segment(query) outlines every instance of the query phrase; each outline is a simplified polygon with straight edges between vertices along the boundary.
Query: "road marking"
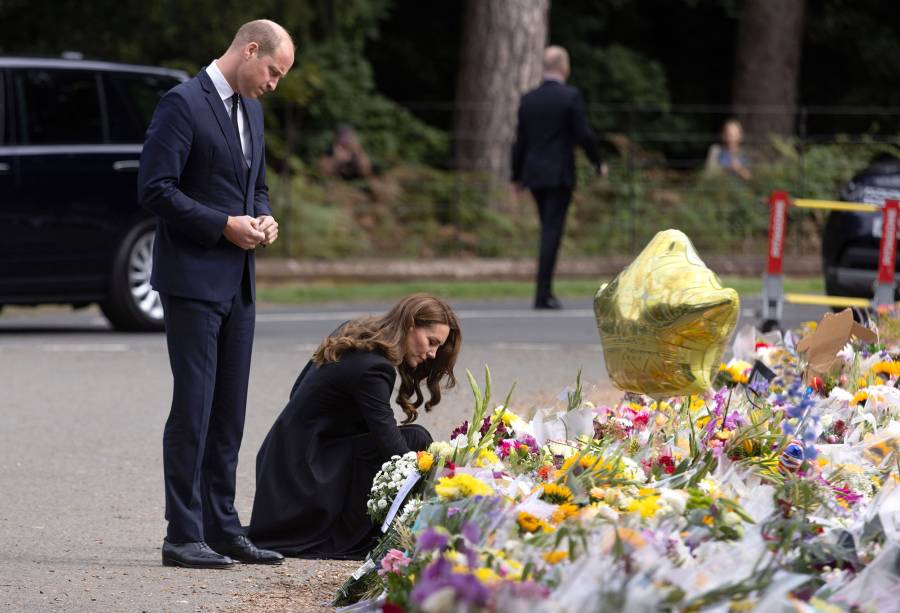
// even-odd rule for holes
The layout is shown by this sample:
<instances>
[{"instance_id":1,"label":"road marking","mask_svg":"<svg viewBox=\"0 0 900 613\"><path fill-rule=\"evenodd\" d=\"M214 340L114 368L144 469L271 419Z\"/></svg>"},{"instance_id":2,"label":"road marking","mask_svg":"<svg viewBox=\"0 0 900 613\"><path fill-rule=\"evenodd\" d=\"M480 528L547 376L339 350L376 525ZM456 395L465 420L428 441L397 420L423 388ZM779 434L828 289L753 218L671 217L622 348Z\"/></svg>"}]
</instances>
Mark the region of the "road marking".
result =
<instances>
[{"instance_id":1,"label":"road marking","mask_svg":"<svg viewBox=\"0 0 900 613\"><path fill-rule=\"evenodd\" d=\"M533 319L556 318L593 318L594 314L591 309L578 309L554 311L541 311L504 309L506 310L466 310L456 311L457 317L462 320L470 319ZM333 312L285 313L268 313L258 314L256 319L258 323L310 322L323 321L331 321L336 322L354 319L365 314L358 311L337 311Z\"/></svg>"},{"instance_id":2,"label":"road marking","mask_svg":"<svg viewBox=\"0 0 900 613\"><path fill-rule=\"evenodd\" d=\"M44 351L53 352L124 352L129 351L130 347L126 344L48 344L41 347Z\"/></svg>"}]
</instances>

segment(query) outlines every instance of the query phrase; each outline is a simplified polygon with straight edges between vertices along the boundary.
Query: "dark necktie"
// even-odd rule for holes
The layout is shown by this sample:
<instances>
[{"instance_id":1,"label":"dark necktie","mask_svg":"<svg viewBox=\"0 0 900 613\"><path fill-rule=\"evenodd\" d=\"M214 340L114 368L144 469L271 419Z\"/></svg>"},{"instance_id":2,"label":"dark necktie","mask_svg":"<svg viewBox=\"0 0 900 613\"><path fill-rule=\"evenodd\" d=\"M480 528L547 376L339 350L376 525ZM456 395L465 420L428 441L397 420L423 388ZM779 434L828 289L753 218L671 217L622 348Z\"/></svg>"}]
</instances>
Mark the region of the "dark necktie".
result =
<instances>
[{"instance_id":1,"label":"dark necktie","mask_svg":"<svg viewBox=\"0 0 900 613\"><path fill-rule=\"evenodd\" d=\"M236 92L231 98L232 103L231 112L231 120L239 146L243 156L243 145L238 125L238 119L240 95Z\"/></svg>"}]
</instances>

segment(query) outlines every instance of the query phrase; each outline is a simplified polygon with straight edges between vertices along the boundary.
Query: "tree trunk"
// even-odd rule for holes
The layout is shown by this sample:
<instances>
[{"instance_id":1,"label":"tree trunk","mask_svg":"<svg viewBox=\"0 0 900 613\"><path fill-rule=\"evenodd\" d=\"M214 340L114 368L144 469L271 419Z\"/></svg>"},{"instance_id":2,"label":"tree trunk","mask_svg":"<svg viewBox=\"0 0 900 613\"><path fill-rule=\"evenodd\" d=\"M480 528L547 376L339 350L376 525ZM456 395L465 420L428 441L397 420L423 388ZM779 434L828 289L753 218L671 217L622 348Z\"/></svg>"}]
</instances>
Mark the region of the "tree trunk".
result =
<instances>
[{"instance_id":1,"label":"tree trunk","mask_svg":"<svg viewBox=\"0 0 900 613\"><path fill-rule=\"evenodd\" d=\"M511 150L515 135L518 105L521 94L540 83L542 72L542 57L547 37L550 0L468 0L465 8L460 65L457 81L453 135L454 139L454 160L456 169L486 171L497 181L509 181Z\"/></svg>"},{"instance_id":2,"label":"tree trunk","mask_svg":"<svg viewBox=\"0 0 900 613\"><path fill-rule=\"evenodd\" d=\"M771 135L794 135L798 92L800 61L805 12L805 0L745 0L740 15L734 76L733 107L746 132L757 140L764 139Z\"/></svg>"}]
</instances>

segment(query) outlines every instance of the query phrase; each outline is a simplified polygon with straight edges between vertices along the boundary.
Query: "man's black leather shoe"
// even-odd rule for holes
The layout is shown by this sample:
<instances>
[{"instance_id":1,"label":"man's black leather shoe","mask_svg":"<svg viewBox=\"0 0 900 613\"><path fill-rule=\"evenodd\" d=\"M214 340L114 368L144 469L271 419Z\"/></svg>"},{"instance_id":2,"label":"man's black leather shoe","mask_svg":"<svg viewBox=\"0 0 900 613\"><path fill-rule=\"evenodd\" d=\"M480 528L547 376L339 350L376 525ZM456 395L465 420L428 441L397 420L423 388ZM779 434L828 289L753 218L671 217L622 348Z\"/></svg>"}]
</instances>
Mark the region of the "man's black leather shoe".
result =
<instances>
[{"instance_id":1,"label":"man's black leather shoe","mask_svg":"<svg viewBox=\"0 0 900 613\"><path fill-rule=\"evenodd\" d=\"M190 568L222 569L234 567L234 560L213 550L204 542L193 542L177 544L164 540L162 547L162 562L164 566L174 566Z\"/></svg>"},{"instance_id":2,"label":"man's black leather shoe","mask_svg":"<svg viewBox=\"0 0 900 613\"><path fill-rule=\"evenodd\" d=\"M561 304L557 298L553 296L547 298L542 300L537 300L534 305L534 309L558 310L562 308Z\"/></svg>"},{"instance_id":3,"label":"man's black leather shoe","mask_svg":"<svg viewBox=\"0 0 900 613\"><path fill-rule=\"evenodd\" d=\"M257 548L246 536L237 536L227 541L221 542L211 543L210 546L217 551L243 563L256 564L281 564L284 559L283 555L277 552L269 550Z\"/></svg>"}]
</instances>

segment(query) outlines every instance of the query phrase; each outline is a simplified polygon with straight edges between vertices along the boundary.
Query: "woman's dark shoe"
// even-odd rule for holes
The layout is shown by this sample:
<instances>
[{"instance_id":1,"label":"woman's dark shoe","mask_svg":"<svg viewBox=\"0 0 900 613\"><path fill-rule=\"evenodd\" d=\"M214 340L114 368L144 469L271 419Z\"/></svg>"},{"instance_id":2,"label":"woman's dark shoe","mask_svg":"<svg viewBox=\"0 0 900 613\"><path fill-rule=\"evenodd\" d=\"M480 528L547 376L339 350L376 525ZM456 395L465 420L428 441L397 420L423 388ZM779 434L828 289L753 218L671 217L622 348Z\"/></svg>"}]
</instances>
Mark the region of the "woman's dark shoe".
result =
<instances>
[{"instance_id":1,"label":"woman's dark shoe","mask_svg":"<svg viewBox=\"0 0 900 613\"><path fill-rule=\"evenodd\" d=\"M213 550L204 541L176 544L164 540L162 547L162 565L167 566L173 566L191 568L217 569L230 568L234 567L234 560Z\"/></svg>"},{"instance_id":2,"label":"woman's dark shoe","mask_svg":"<svg viewBox=\"0 0 900 613\"><path fill-rule=\"evenodd\" d=\"M277 552L269 550L257 548L246 536L236 536L226 541L211 543L210 546L216 551L243 563L256 564L281 564L284 559L283 555Z\"/></svg>"}]
</instances>

